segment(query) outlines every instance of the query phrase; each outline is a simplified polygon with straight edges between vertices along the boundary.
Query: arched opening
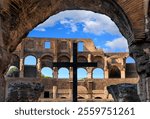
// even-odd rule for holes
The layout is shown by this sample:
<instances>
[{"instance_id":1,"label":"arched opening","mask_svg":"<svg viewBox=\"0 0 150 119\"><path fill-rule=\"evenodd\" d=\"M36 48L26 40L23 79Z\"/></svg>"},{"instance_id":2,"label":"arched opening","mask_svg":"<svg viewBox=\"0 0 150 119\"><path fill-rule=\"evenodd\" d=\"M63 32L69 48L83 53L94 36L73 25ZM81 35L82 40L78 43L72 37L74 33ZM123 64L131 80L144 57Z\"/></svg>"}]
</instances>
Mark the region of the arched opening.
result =
<instances>
[{"instance_id":1,"label":"arched opening","mask_svg":"<svg viewBox=\"0 0 150 119\"><path fill-rule=\"evenodd\" d=\"M78 52L83 52L84 50L84 43L82 42L78 42Z\"/></svg>"},{"instance_id":2,"label":"arched opening","mask_svg":"<svg viewBox=\"0 0 150 119\"><path fill-rule=\"evenodd\" d=\"M58 71L58 79L69 79L69 70L66 68L60 68Z\"/></svg>"},{"instance_id":3,"label":"arched opening","mask_svg":"<svg viewBox=\"0 0 150 119\"><path fill-rule=\"evenodd\" d=\"M77 79L80 80L85 80L83 79L87 78L87 70L86 70L83 68L78 68L77 71Z\"/></svg>"},{"instance_id":4,"label":"arched opening","mask_svg":"<svg viewBox=\"0 0 150 119\"><path fill-rule=\"evenodd\" d=\"M37 75L37 70L36 66L37 62L36 57L29 55L30 56L26 56L24 59L24 77L36 77Z\"/></svg>"},{"instance_id":5,"label":"arched opening","mask_svg":"<svg viewBox=\"0 0 150 119\"><path fill-rule=\"evenodd\" d=\"M41 77L44 78L53 78L53 70L52 69L48 67L44 67L43 69L42 67L41 73Z\"/></svg>"},{"instance_id":6,"label":"arched opening","mask_svg":"<svg viewBox=\"0 0 150 119\"><path fill-rule=\"evenodd\" d=\"M126 64L135 64L135 60L131 57L128 57L126 60Z\"/></svg>"},{"instance_id":7,"label":"arched opening","mask_svg":"<svg viewBox=\"0 0 150 119\"><path fill-rule=\"evenodd\" d=\"M19 71L18 67L14 66L10 66L6 74L6 77L19 77Z\"/></svg>"},{"instance_id":8,"label":"arched opening","mask_svg":"<svg viewBox=\"0 0 150 119\"><path fill-rule=\"evenodd\" d=\"M95 97L95 99L103 99L100 97Z\"/></svg>"},{"instance_id":9,"label":"arched opening","mask_svg":"<svg viewBox=\"0 0 150 119\"><path fill-rule=\"evenodd\" d=\"M104 68L104 59L100 56L96 56L92 58L93 62L99 63L97 64L99 68Z\"/></svg>"},{"instance_id":10,"label":"arched opening","mask_svg":"<svg viewBox=\"0 0 150 119\"><path fill-rule=\"evenodd\" d=\"M58 62L70 62L70 58L67 56L61 56L58 58Z\"/></svg>"},{"instance_id":11,"label":"arched opening","mask_svg":"<svg viewBox=\"0 0 150 119\"><path fill-rule=\"evenodd\" d=\"M61 97L61 99L68 99L65 97Z\"/></svg>"},{"instance_id":12,"label":"arched opening","mask_svg":"<svg viewBox=\"0 0 150 119\"><path fill-rule=\"evenodd\" d=\"M19 74L20 70L19 72L20 66L20 59L17 55L13 54L12 57L11 61L10 66L6 74L6 77L19 77Z\"/></svg>"},{"instance_id":13,"label":"arched opening","mask_svg":"<svg viewBox=\"0 0 150 119\"><path fill-rule=\"evenodd\" d=\"M77 61L80 62L88 62L86 57L84 56L78 56Z\"/></svg>"},{"instance_id":14,"label":"arched opening","mask_svg":"<svg viewBox=\"0 0 150 119\"><path fill-rule=\"evenodd\" d=\"M126 60L126 64L125 73L126 78L137 78L138 76L136 69L135 62L135 61L132 57L128 57Z\"/></svg>"},{"instance_id":15,"label":"arched opening","mask_svg":"<svg viewBox=\"0 0 150 119\"><path fill-rule=\"evenodd\" d=\"M53 57L48 55L46 55L42 57L41 60L41 65L42 69L44 67L52 67Z\"/></svg>"},{"instance_id":16,"label":"arched opening","mask_svg":"<svg viewBox=\"0 0 150 119\"><path fill-rule=\"evenodd\" d=\"M116 66L111 66L111 68L109 70L109 78L121 78L121 73L118 67Z\"/></svg>"},{"instance_id":17,"label":"arched opening","mask_svg":"<svg viewBox=\"0 0 150 119\"><path fill-rule=\"evenodd\" d=\"M86 99L83 97L79 96L78 99Z\"/></svg>"},{"instance_id":18,"label":"arched opening","mask_svg":"<svg viewBox=\"0 0 150 119\"><path fill-rule=\"evenodd\" d=\"M104 73L103 69L99 68L95 68L93 71L93 79L104 79Z\"/></svg>"}]
</instances>

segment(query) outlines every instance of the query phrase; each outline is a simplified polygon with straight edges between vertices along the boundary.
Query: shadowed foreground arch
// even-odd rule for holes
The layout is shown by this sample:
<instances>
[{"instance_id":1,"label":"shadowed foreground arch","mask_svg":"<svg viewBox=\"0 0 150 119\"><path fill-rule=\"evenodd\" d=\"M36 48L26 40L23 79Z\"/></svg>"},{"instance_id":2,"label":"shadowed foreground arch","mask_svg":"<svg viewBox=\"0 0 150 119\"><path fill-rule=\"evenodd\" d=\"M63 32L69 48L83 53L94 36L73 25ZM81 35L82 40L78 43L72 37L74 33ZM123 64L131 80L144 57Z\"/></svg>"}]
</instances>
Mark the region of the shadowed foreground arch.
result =
<instances>
[{"instance_id":1,"label":"shadowed foreground arch","mask_svg":"<svg viewBox=\"0 0 150 119\"><path fill-rule=\"evenodd\" d=\"M149 45L150 39L149 31L148 33L150 27L144 27L150 25L145 22L145 18L149 17L146 11L144 15L144 1L140 0L125 1L119 0L116 1L112 0L44 0L46 1L40 0L35 0L37 1L31 0L27 1L19 0L1 0L0 3L0 58L0 62L2 62L0 65L0 79L1 77L0 84L1 88L0 93L2 95L0 99L2 101L4 101L4 92L5 82L3 76L4 72L6 71L7 67L10 62L11 54L16 48L18 44L22 41L22 38L26 37L29 32L39 24L45 21L48 17L53 15L59 12L70 9L71 10L78 10L80 9L93 11L98 13L102 13L108 15L117 25L122 34L128 39L130 55L136 60L137 64L137 70L140 76L141 80L140 84L145 84L149 85L150 69L149 57L150 53ZM140 91L140 96L142 101L146 101L147 98L150 99L148 95L149 95L149 89L144 89L149 86L143 85L139 85ZM145 9L149 9L148 7ZM147 30L144 29L147 28Z\"/></svg>"}]
</instances>

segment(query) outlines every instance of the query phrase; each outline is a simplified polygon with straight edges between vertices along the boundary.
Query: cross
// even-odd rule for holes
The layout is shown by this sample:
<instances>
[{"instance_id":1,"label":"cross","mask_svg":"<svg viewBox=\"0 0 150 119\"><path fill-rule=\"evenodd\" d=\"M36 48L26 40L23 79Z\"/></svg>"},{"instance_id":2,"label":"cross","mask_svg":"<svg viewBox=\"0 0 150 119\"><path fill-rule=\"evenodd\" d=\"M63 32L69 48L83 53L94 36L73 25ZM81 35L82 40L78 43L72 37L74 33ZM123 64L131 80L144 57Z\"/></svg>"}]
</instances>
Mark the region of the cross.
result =
<instances>
[{"instance_id":1,"label":"cross","mask_svg":"<svg viewBox=\"0 0 150 119\"><path fill-rule=\"evenodd\" d=\"M73 43L73 62L55 62L53 63L53 67L73 67L73 100L71 101L76 102L77 102L77 84L78 86L77 77L77 68L80 67L97 67L97 63L93 63L83 62L77 62L77 43Z\"/></svg>"}]
</instances>

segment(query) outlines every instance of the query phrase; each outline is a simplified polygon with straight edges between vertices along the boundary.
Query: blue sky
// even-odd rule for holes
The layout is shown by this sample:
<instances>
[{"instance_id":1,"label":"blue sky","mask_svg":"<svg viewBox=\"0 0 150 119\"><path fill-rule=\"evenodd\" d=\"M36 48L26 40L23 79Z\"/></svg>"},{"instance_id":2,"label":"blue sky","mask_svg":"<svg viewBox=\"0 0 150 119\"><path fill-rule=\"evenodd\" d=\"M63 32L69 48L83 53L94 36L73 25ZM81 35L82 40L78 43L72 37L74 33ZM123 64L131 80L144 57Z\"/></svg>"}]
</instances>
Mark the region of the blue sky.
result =
<instances>
[{"instance_id":1,"label":"blue sky","mask_svg":"<svg viewBox=\"0 0 150 119\"><path fill-rule=\"evenodd\" d=\"M119 31L118 27L115 24L110 18L104 15L95 13L90 11L78 10L70 10L72 11L66 10L68 11L61 12L55 15L50 17L43 23L39 25L28 34L28 37L37 37L56 38L91 38L97 48L101 48L106 52L128 52L128 48L127 41L122 35ZM44 75L48 75L51 72L46 71L46 70L42 72L46 74ZM80 74L81 77L85 75L84 72L85 71L79 71L83 73ZM27 61L31 63L31 59ZM99 74L97 69L97 75Z\"/></svg>"}]
</instances>

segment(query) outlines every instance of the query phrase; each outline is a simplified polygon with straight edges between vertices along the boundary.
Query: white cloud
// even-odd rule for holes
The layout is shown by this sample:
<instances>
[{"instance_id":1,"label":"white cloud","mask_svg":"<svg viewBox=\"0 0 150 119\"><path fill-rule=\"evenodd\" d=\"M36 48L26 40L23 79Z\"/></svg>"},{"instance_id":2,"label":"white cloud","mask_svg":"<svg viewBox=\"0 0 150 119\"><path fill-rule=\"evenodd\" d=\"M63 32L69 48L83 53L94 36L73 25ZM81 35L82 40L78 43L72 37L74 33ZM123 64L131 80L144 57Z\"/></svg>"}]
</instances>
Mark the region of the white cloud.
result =
<instances>
[{"instance_id":1,"label":"white cloud","mask_svg":"<svg viewBox=\"0 0 150 119\"><path fill-rule=\"evenodd\" d=\"M128 51L128 47L127 40L123 37L119 38L118 38L111 41L106 41L105 47L106 45L107 48L107 52L109 48L111 51Z\"/></svg>"},{"instance_id":2,"label":"white cloud","mask_svg":"<svg viewBox=\"0 0 150 119\"><path fill-rule=\"evenodd\" d=\"M44 29L48 27L52 27L58 23L62 24L65 28L66 27L70 28L72 32L76 32L78 29L78 24L82 25L83 29L82 27L83 32L90 33L97 35L100 35L104 33L115 34L120 34L120 33L117 27L113 21L108 17L104 15L96 13L90 11L80 10L74 10L68 11L61 12L53 16L52 16L43 23L38 26L35 30L40 29Z\"/></svg>"},{"instance_id":3,"label":"white cloud","mask_svg":"<svg viewBox=\"0 0 150 119\"><path fill-rule=\"evenodd\" d=\"M42 32L45 32L47 30L44 28L35 28L34 30Z\"/></svg>"}]
</instances>

